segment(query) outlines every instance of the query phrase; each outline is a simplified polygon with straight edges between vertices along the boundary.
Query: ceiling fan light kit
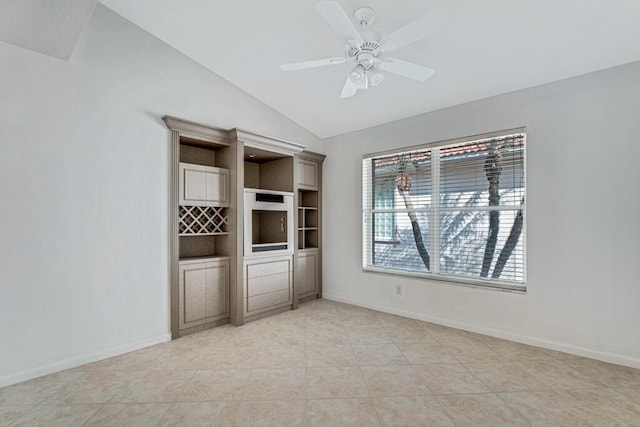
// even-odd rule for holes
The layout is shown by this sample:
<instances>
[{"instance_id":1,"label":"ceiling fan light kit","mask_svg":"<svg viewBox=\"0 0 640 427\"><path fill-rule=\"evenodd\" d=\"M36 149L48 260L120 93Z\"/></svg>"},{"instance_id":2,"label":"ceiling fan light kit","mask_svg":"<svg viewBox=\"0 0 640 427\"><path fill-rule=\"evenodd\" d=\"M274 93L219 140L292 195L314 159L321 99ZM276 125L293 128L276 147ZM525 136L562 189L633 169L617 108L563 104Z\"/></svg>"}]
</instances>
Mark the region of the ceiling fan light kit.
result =
<instances>
[{"instance_id":1,"label":"ceiling fan light kit","mask_svg":"<svg viewBox=\"0 0 640 427\"><path fill-rule=\"evenodd\" d=\"M384 71L421 82L426 80L434 74L435 70L413 63L390 57L384 57L386 53L405 46L429 35L447 26L453 19L452 13L447 9L438 9L415 20L395 31L385 38L381 38L378 33L368 28L375 20L375 13L372 8L365 7L357 9L354 14L355 22L361 27L360 32L337 1L321 1L315 4L316 9L331 28L340 36L345 39L344 57L338 57L284 64L279 67L285 71L301 70L339 64L350 60L356 64L347 77L340 98L348 98L354 96L358 90L365 90L372 86L377 86L385 80Z\"/></svg>"}]
</instances>

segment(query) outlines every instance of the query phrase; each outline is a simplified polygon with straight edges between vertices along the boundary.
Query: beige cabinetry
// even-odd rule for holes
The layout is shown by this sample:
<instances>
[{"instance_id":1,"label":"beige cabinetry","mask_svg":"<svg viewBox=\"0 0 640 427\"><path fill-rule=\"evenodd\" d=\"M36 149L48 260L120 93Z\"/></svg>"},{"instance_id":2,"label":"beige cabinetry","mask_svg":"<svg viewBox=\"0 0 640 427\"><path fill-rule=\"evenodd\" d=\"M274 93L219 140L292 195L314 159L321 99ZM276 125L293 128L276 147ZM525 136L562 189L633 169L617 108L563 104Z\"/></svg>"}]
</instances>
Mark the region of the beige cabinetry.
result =
<instances>
[{"instance_id":1,"label":"beige cabinetry","mask_svg":"<svg viewBox=\"0 0 640 427\"><path fill-rule=\"evenodd\" d=\"M298 298L302 299L319 293L318 284L318 263L319 253L318 249L306 249L298 253L296 273L295 274Z\"/></svg>"},{"instance_id":2,"label":"beige cabinetry","mask_svg":"<svg viewBox=\"0 0 640 427\"><path fill-rule=\"evenodd\" d=\"M293 259L291 255L257 258L244 258L244 315L248 317L268 311L274 310L292 304L292 288L293 268L292 263Z\"/></svg>"},{"instance_id":3,"label":"beige cabinetry","mask_svg":"<svg viewBox=\"0 0 640 427\"><path fill-rule=\"evenodd\" d=\"M320 228L319 193L322 179L319 158L311 154L298 157L305 149L302 145L237 129L222 129L164 115L163 119L171 133L170 215L171 321L172 337L176 338L227 323L239 326L248 321L298 307L294 284L299 244L297 238L300 232L304 234L304 249L316 249L316 258L309 254L303 266L305 280L302 286L305 295L317 296L321 290L318 273L320 269ZM305 192L304 205L297 203L299 191ZM304 230L300 230L297 222L300 215L304 217ZM251 192L250 200L245 198Z\"/></svg>"},{"instance_id":4,"label":"beige cabinetry","mask_svg":"<svg viewBox=\"0 0 640 427\"><path fill-rule=\"evenodd\" d=\"M179 204L193 206L218 206L225 207L229 206L229 169L181 162L179 165Z\"/></svg>"},{"instance_id":5,"label":"beige cabinetry","mask_svg":"<svg viewBox=\"0 0 640 427\"><path fill-rule=\"evenodd\" d=\"M298 189L304 189L318 191L319 185L319 165L317 161L302 159L304 158L298 158Z\"/></svg>"},{"instance_id":6,"label":"beige cabinetry","mask_svg":"<svg viewBox=\"0 0 640 427\"><path fill-rule=\"evenodd\" d=\"M297 238L296 267L294 281L297 301L306 300L321 297L322 293L321 278L322 254L322 164L324 160L324 156L316 153L304 152L297 156L298 175L297 188L297 227L298 233Z\"/></svg>"},{"instance_id":7,"label":"beige cabinetry","mask_svg":"<svg viewBox=\"0 0 640 427\"><path fill-rule=\"evenodd\" d=\"M223 257L208 258L179 261L179 329L185 329L198 326L229 317L229 258Z\"/></svg>"}]
</instances>

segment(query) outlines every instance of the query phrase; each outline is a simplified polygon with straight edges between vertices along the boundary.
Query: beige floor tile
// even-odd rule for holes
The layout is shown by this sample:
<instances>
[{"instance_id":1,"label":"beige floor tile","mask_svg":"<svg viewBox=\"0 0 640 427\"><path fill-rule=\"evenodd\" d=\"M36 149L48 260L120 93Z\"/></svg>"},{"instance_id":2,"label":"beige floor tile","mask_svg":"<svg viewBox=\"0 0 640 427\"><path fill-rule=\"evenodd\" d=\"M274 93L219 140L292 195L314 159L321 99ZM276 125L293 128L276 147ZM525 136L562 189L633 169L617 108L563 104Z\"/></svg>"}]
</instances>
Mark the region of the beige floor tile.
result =
<instances>
[{"instance_id":1,"label":"beige floor tile","mask_svg":"<svg viewBox=\"0 0 640 427\"><path fill-rule=\"evenodd\" d=\"M567 408L560 404L558 396L555 391L550 391L498 393L498 396L512 409L516 411L533 427L566 427L580 424L580 420L575 417Z\"/></svg>"},{"instance_id":2,"label":"beige floor tile","mask_svg":"<svg viewBox=\"0 0 640 427\"><path fill-rule=\"evenodd\" d=\"M457 363L455 364L441 364L415 365L414 368L427 387L429 391L434 394L456 394L489 392L490 390L463 365Z\"/></svg>"},{"instance_id":3,"label":"beige floor tile","mask_svg":"<svg viewBox=\"0 0 640 427\"><path fill-rule=\"evenodd\" d=\"M243 398L245 400L273 400L296 399L305 399L305 369L292 368L290 369L253 369L250 376Z\"/></svg>"},{"instance_id":4,"label":"beige floor tile","mask_svg":"<svg viewBox=\"0 0 640 427\"><path fill-rule=\"evenodd\" d=\"M127 426L136 427L149 427L156 426L160 420L165 415L171 404L147 403L142 404L106 404L95 413L87 422L84 427L100 427L104 426L123 427Z\"/></svg>"},{"instance_id":5,"label":"beige floor tile","mask_svg":"<svg viewBox=\"0 0 640 427\"><path fill-rule=\"evenodd\" d=\"M379 322L383 327L388 328L410 328L419 326L421 322L417 320L395 315L386 313L375 312Z\"/></svg>"},{"instance_id":6,"label":"beige floor tile","mask_svg":"<svg viewBox=\"0 0 640 427\"><path fill-rule=\"evenodd\" d=\"M421 427L455 427L451 419L439 403L432 396L406 396L402 397L397 397L375 398L374 403L378 414L382 420L385 426L410 427L410 426Z\"/></svg>"},{"instance_id":7,"label":"beige floor tile","mask_svg":"<svg viewBox=\"0 0 640 427\"><path fill-rule=\"evenodd\" d=\"M394 343L400 344L403 343L429 343L436 344L437 342L427 329L417 324L414 325L402 326L389 325L385 327L386 332L388 333Z\"/></svg>"},{"instance_id":8,"label":"beige floor tile","mask_svg":"<svg viewBox=\"0 0 640 427\"><path fill-rule=\"evenodd\" d=\"M631 400L626 396L612 389L594 389L592 390L560 390L556 392L560 397L560 401L564 407L570 408L572 416L582 421L604 426L607 425L640 425L640 403L635 400Z\"/></svg>"},{"instance_id":9,"label":"beige floor tile","mask_svg":"<svg viewBox=\"0 0 640 427\"><path fill-rule=\"evenodd\" d=\"M198 402L203 401L237 401L241 400L244 389L248 381L251 371L247 369L233 369L229 370L203 371L196 371L190 381L176 399L182 401Z\"/></svg>"},{"instance_id":10,"label":"beige floor tile","mask_svg":"<svg viewBox=\"0 0 640 427\"><path fill-rule=\"evenodd\" d=\"M192 367L201 370L239 369L251 369L257 357L259 347L248 347L242 346L227 348L216 347L202 352L193 358Z\"/></svg>"},{"instance_id":11,"label":"beige floor tile","mask_svg":"<svg viewBox=\"0 0 640 427\"><path fill-rule=\"evenodd\" d=\"M408 361L409 363L414 364L443 363L457 363L457 360L449 350L441 344L428 342L410 342L397 344L400 350Z\"/></svg>"},{"instance_id":12,"label":"beige floor tile","mask_svg":"<svg viewBox=\"0 0 640 427\"><path fill-rule=\"evenodd\" d=\"M342 426L349 427L367 427L383 425L377 415L372 399L323 399L321 400L309 400L307 407L307 420L309 426L317 427L338 427Z\"/></svg>"},{"instance_id":13,"label":"beige floor tile","mask_svg":"<svg viewBox=\"0 0 640 427\"><path fill-rule=\"evenodd\" d=\"M289 346L303 346L306 342L306 333L307 329L303 323L289 324L283 324L273 325L269 330L265 331L264 336L263 344Z\"/></svg>"},{"instance_id":14,"label":"beige floor tile","mask_svg":"<svg viewBox=\"0 0 640 427\"><path fill-rule=\"evenodd\" d=\"M368 366L370 367L361 367L370 395L374 397L391 396L406 396L423 395L427 393L427 388L415 371L411 366Z\"/></svg>"},{"instance_id":15,"label":"beige floor tile","mask_svg":"<svg viewBox=\"0 0 640 427\"><path fill-rule=\"evenodd\" d=\"M305 333L305 341L307 345L343 345L350 344L349 338L343 326L341 325L325 324L323 325L316 325L308 326Z\"/></svg>"},{"instance_id":16,"label":"beige floor tile","mask_svg":"<svg viewBox=\"0 0 640 427\"><path fill-rule=\"evenodd\" d=\"M553 352L549 350L541 348L504 340L493 339L489 341L483 341L489 348L498 353L500 359L506 361L511 361L513 362L531 360L554 360L555 358Z\"/></svg>"},{"instance_id":17,"label":"beige floor tile","mask_svg":"<svg viewBox=\"0 0 640 427\"><path fill-rule=\"evenodd\" d=\"M536 391L547 390L548 388L534 376L526 372L524 365L520 363L508 362L500 363L468 364L464 366L472 372L472 374L486 385L491 391L498 392L521 391Z\"/></svg>"},{"instance_id":18,"label":"beige floor tile","mask_svg":"<svg viewBox=\"0 0 640 427\"><path fill-rule=\"evenodd\" d=\"M354 367L324 367L320 368L307 368L307 399L331 398L368 397L368 393L366 384L360 368Z\"/></svg>"},{"instance_id":19,"label":"beige floor tile","mask_svg":"<svg viewBox=\"0 0 640 427\"><path fill-rule=\"evenodd\" d=\"M242 402L237 413L236 422L237 426L268 426L281 427L288 426L304 426L306 415L306 400L286 400L282 401L276 400L268 401L250 401Z\"/></svg>"},{"instance_id":20,"label":"beige floor tile","mask_svg":"<svg viewBox=\"0 0 640 427\"><path fill-rule=\"evenodd\" d=\"M194 376L194 371L130 371L127 380L122 387L111 400L112 403L116 403L137 402L141 403L148 402L174 402L180 397L181 393L190 380Z\"/></svg>"},{"instance_id":21,"label":"beige floor tile","mask_svg":"<svg viewBox=\"0 0 640 427\"><path fill-rule=\"evenodd\" d=\"M498 362L501 360L498 353L477 340L470 340L467 338L463 338L459 341L455 342L447 342L443 343L443 347L447 349L460 363L493 363Z\"/></svg>"},{"instance_id":22,"label":"beige floor tile","mask_svg":"<svg viewBox=\"0 0 640 427\"><path fill-rule=\"evenodd\" d=\"M17 405L15 406L0 406L0 426L9 426L13 422L23 416L31 409L35 406L31 405Z\"/></svg>"},{"instance_id":23,"label":"beige floor tile","mask_svg":"<svg viewBox=\"0 0 640 427\"><path fill-rule=\"evenodd\" d=\"M32 409L16 419L11 426L20 426L31 427L36 426L59 427L68 427L81 426L95 413L100 409L102 405L98 404L62 405L57 405L41 404Z\"/></svg>"},{"instance_id":24,"label":"beige floor tile","mask_svg":"<svg viewBox=\"0 0 640 427\"><path fill-rule=\"evenodd\" d=\"M458 340L462 337L471 337L474 335L472 333L449 327L426 322L421 322L420 324L433 338L439 342L449 342L453 341Z\"/></svg>"},{"instance_id":25,"label":"beige floor tile","mask_svg":"<svg viewBox=\"0 0 640 427\"><path fill-rule=\"evenodd\" d=\"M380 326L376 327L368 326L359 326L355 327L346 327L345 329L351 344L377 344L392 343L392 339L387 333L385 329Z\"/></svg>"},{"instance_id":26,"label":"beige floor tile","mask_svg":"<svg viewBox=\"0 0 640 427\"><path fill-rule=\"evenodd\" d=\"M260 349L253 366L255 368L302 368L306 366L305 346L292 346L270 345L265 344Z\"/></svg>"},{"instance_id":27,"label":"beige floor tile","mask_svg":"<svg viewBox=\"0 0 640 427\"><path fill-rule=\"evenodd\" d=\"M374 345L353 345L352 347L357 360L360 366L383 365L401 365L408 364L406 359L395 344L378 344Z\"/></svg>"},{"instance_id":28,"label":"beige floor tile","mask_svg":"<svg viewBox=\"0 0 640 427\"><path fill-rule=\"evenodd\" d=\"M219 402L200 402L198 403L174 403L169 409L158 425L162 427L206 426L227 427L235 426L235 420L239 403Z\"/></svg>"},{"instance_id":29,"label":"beige floor tile","mask_svg":"<svg viewBox=\"0 0 640 427\"><path fill-rule=\"evenodd\" d=\"M99 369L114 370L129 371L146 370L153 369L161 359L163 351L161 345L158 345L150 347L110 358L87 365L87 368L92 369Z\"/></svg>"},{"instance_id":30,"label":"beige floor tile","mask_svg":"<svg viewBox=\"0 0 640 427\"><path fill-rule=\"evenodd\" d=\"M472 394L468 395L444 395L436 396L438 400L452 419L457 427L462 427L471 426L475 427L516 426L528 426L528 424L520 414L506 405L506 403L494 394Z\"/></svg>"},{"instance_id":31,"label":"beige floor tile","mask_svg":"<svg viewBox=\"0 0 640 427\"><path fill-rule=\"evenodd\" d=\"M128 379L129 373L125 371L92 370L85 373L80 377L58 388L45 402L53 404L97 403L105 403L111 399L114 395L120 391Z\"/></svg>"},{"instance_id":32,"label":"beige floor tile","mask_svg":"<svg viewBox=\"0 0 640 427\"><path fill-rule=\"evenodd\" d=\"M604 386L608 388L619 388L640 386L640 369L631 368L594 360L582 358L580 359L571 359L566 361L574 370L583 376L587 376L592 378L599 382Z\"/></svg>"},{"instance_id":33,"label":"beige floor tile","mask_svg":"<svg viewBox=\"0 0 640 427\"><path fill-rule=\"evenodd\" d=\"M308 345L305 350L306 354L306 367L328 367L330 366L337 367L357 366L357 360L350 345Z\"/></svg>"},{"instance_id":34,"label":"beige floor tile","mask_svg":"<svg viewBox=\"0 0 640 427\"><path fill-rule=\"evenodd\" d=\"M0 389L0 425L88 425L141 425L188 426L278 425L378 425L383 422L388 425L471 425L598 426L640 425L640 370L636 370L384 313L325 300L313 300L293 310L238 326L226 325L116 357Z\"/></svg>"},{"instance_id":35,"label":"beige floor tile","mask_svg":"<svg viewBox=\"0 0 640 427\"><path fill-rule=\"evenodd\" d=\"M353 313L345 312L340 316L340 320L346 328L369 327L382 328L382 326L375 315L367 312L362 313L358 312Z\"/></svg>"},{"instance_id":36,"label":"beige floor tile","mask_svg":"<svg viewBox=\"0 0 640 427\"><path fill-rule=\"evenodd\" d=\"M51 397L62 387L78 378L82 377L86 373L80 369L74 370L69 370L54 374L45 376L24 382L5 387L0 389L0 406L33 405L40 403Z\"/></svg>"},{"instance_id":37,"label":"beige floor tile","mask_svg":"<svg viewBox=\"0 0 640 427\"><path fill-rule=\"evenodd\" d=\"M525 370L530 374L537 378L541 382L550 388L555 389L586 389L603 387L603 384L596 379L590 376L582 374L572 368L567 362L558 360L552 361L530 361L522 362Z\"/></svg>"}]
</instances>

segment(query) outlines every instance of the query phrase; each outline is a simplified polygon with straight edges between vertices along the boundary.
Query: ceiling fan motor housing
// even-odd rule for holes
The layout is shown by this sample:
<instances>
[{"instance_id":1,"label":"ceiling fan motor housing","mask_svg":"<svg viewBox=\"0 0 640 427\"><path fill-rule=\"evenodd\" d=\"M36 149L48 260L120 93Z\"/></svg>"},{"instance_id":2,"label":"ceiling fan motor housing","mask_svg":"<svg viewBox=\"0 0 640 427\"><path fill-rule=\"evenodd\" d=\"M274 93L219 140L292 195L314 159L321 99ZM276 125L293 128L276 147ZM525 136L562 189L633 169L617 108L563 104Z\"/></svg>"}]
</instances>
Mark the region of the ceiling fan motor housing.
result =
<instances>
[{"instance_id":1,"label":"ceiling fan motor housing","mask_svg":"<svg viewBox=\"0 0 640 427\"><path fill-rule=\"evenodd\" d=\"M355 59L357 63L361 65L366 69L368 69L372 67L374 63L374 59L378 57L382 52L380 49L380 43L373 41L364 41L360 46L348 45L345 54L348 59Z\"/></svg>"}]
</instances>

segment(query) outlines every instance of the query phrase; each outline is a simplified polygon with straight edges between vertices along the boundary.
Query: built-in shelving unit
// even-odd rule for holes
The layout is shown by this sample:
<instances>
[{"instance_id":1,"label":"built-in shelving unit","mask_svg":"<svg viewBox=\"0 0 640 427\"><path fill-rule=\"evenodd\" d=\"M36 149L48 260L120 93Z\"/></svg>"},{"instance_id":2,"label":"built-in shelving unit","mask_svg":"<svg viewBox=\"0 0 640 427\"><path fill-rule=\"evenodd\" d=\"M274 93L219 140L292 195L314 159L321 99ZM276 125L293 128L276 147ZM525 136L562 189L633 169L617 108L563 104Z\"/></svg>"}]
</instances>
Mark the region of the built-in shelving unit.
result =
<instances>
[{"instance_id":1,"label":"built-in shelving unit","mask_svg":"<svg viewBox=\"0 0 640 427\"><path fill-rule=\"evenodd\" d=\"M324 156L316 153L303 152L297 156L297 242L295 283L297 300L301 302L320 297L322 292L321 279L321 262L322 204L321 189L322 177L321 173Z\"/></svg>"},{"instance_id":2,"label":"built-in shelving unit","mask_svg":"<svg viewBox=\"0 0 640 427\"><path fill-rule=\"evenodd\" d=\"M319 278L321 238L320 164L325 156L303 153L305 146L237 129L220 129L165 115L164 120L171 133L171 329L174 338L227 323L239 326L246 322L283 311L297 308L299 299L296 292L298 285L304 297L318 297L321 289Z\"/></svg>"}]
</instances>

